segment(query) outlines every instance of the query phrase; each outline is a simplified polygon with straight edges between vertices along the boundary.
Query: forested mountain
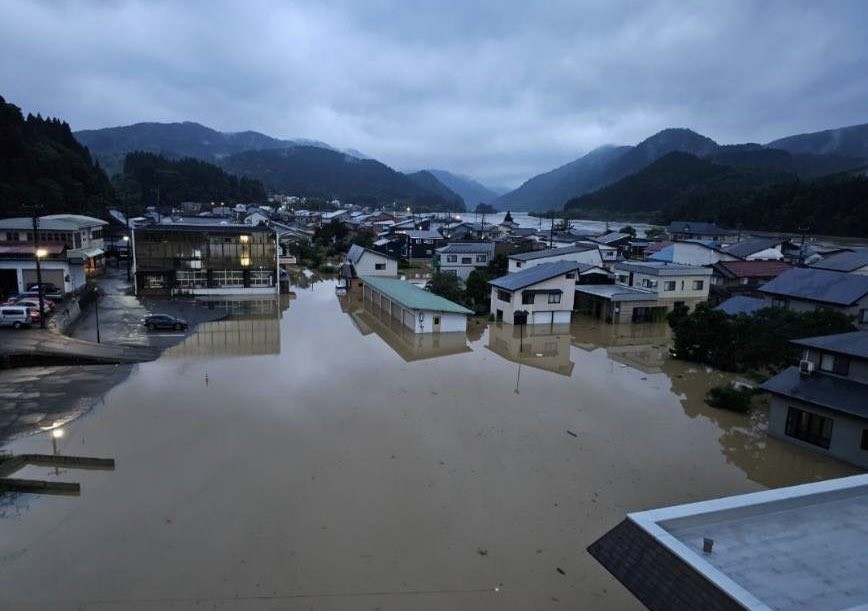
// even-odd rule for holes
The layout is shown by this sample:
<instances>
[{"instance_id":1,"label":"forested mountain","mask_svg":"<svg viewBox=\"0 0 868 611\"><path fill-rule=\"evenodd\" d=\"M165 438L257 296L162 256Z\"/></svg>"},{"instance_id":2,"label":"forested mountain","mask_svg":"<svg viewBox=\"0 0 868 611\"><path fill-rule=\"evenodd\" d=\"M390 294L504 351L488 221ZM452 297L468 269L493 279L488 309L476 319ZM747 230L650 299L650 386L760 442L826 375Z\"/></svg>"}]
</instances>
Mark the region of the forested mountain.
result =
<instances>
[{"instance_id":1,"label":"forested mountain","mask_svg":"<svg viewBox=\"0 0 868 611\"><path fill-rule=\"evenodd\" d=\"M401 205L408 205L417 210L446 211L464 211L464 204L458 196L446 197L439 189L435 191L421 185L410 178L375 160L369 159L360 159L338 152L321 148L301 146L292 148L245 152L230 156L221 162L221 166L231 172L260 180L269 188L281 192L300 196L334 198L358 204L375 205L393 201Z\"/></svg>"},{"instance_id":2,"label":"forested mountain","mask_svg":"<svg viewBox=\"0 0 868 611\"><path fill-rule=\"evenodd\" d=\"M24 205L39 203L43 206L41 214L49 214L66 212L100 214L113 198L113 190L105 174L99 166L93 162L87 149L74 138L68 124L59 120L30 115L25 118L18 107L8 103L0 96L0 217L24 214Z\"/></svg>"},{"instance_id":3,"label":"forested mountain","mask_svg":"<svg viewBox=\"0 0 868 611\"><path fill-rule=\"evenodd\" d=\"M194 122L170 123L156 123L150 122L118 127L77 131L74 136L86 146L111 176L120 171L127 153L137 151L157 153L171 159L192 158L213 163L230 155L244 151L309 146L331 148L325 143L309 140L281 140L253 131L247 131L230 133L217 131Z\"/></svg>"},{"instance_id":4,"label":"forested mountain","mask_svg":"<svg viewBox=\"0 0 868 611\"><path fill-rule=\"evenodd\" d=\"M428 171L432 174L442 183L451 190L460 196L464 200L465 204L468 209L473 209L480 203L487 203L497 199L498 193L470 177L461 175L457 175L444 170L433 169Z\"/></svg>"},{"instance_id":5,"label":"forested mountain","mask_svg":"<svg viewBox=\"0 0 868 611\"><path fill-rule=\"evenodd\" d=\"M838 155L868 159L868 124L862 124L853 126L791 136L773 141L767 144L768 147L780 149L793 153L808 153L826 155Z\"/></svg>"},{"instance_id":6,"label":"forested mountain","mask_svg":"<svg viewBox=\"0 0 868 611\"><path fill-rule=\"evenodd\" d=\"M160 204L175 205L185 201L234 203L241 202L264 202L268 196L261 182L245 177L239 178L226 172L220 167L192 158L173 160L152 153L136 152L127 155L123 167L123 175L116 180L119 193L124 193L136 203L155 203L159 200Z\"/></svg>"},{"instance_id":7,"label":"forested mountain","mask_svg":"<svg viewBox=\"0 0 868 611\"><path fill-rule=\"evenodd\" d=\"M466 209L466 204L463 198L452 190L430 172L426 170L405 174L409 178L419 187L430 192L441 196L447 201L452 202L455 207L460 206L461 210Z\"/></svg>"}]
</instances>

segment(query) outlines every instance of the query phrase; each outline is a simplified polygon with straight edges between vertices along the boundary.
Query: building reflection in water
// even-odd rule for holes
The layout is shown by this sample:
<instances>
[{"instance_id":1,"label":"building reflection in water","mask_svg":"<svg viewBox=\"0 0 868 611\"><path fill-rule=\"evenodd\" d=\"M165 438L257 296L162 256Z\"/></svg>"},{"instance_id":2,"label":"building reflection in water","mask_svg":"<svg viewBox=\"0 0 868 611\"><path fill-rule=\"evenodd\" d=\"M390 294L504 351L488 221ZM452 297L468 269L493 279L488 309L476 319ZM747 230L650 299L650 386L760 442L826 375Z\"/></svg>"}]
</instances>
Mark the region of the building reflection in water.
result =
<instances>
[{"instance_id":1,"label":"building reflection in water","mask_svg":"<svg viewBox=\"0 0 868 611\"><path fill-rule=\"evenodd\" d=\"M518 326L500 322L489 324L489 336L488 349L510 361L565 376L571 376L575 364L570 359L570 346L571 342L570 325L566 324Z\"/></svg>"},{"instance_id":2,"label":"building reflection in water","mask_svg":"<svg viewBox=\"0 0 868 611\"><path fill-rule=\"evenodd\" d=\"M239 356L280 354L280 320L281 312L289 307L291 299L287 294L269 298L260 297L243 299L233 298L200 300L203 307L226 314L218 320L198 324L193 332L181 343L166 350L164 354L168 357L213 356Z\"/></svg>"},{"instance_id":3,"label":"building reflection in water","mask_svg":"<svg viewBox=\"0 0 868 611\"><path fill-rule=\"evenodd\" d=\"M616 362L630 366L648 374L661 373L665 362L669 357L669 348L671 341L671 333L667 323L620 324L616 325L606 324L589 317L576 315L570 327L573 345L589 352L601 348L605 349L610 359Z\"/></svg>"},{"instance_id":4,"label":"building reflection in water","mask_svg":"<svg viewBox=\"0 0 868 611\"><path fill-rule=\"evenodd\" d=\"M471 352L466 333L434 333L416 334L388 313L369 301L363 301L359 291L351 290L346 294L338 297L342 311L348 315L359 332L363 335L376 334L405 361L409 362Z\"/></svg>"}]
</instances>

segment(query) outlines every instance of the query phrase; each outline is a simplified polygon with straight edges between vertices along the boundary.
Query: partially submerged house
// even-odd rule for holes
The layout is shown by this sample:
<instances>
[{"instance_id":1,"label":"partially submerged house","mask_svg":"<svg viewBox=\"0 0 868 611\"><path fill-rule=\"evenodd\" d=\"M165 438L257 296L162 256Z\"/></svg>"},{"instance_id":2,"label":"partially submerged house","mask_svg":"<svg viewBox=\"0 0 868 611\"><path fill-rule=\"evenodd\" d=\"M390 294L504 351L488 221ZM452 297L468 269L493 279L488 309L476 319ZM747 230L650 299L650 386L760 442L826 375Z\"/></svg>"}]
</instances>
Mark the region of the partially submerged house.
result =
<instances>
[{"instance_id":1,"label":"partially submerged house","mask_svg":"<svg viewBox=\"0 0 868 611\"><path fill-rule=\"evenodd\" d=\"M431 333L466 332L467 316L473 314L471 310L428 291L412 283L396 279L373 276L359 276L365 303L377 308L389 317L402 324L415 333Z\"/></svg>"},{"instance_id":2,"label":"partially submerged house","mask_svg":"<svg viewBox=\"0 0 868 611\"><path fill-rule=\"evenodd\" d=\"M341 269L341 276L346 280L348 289L351 285L353 280L363 275L370 276L398 277L398 260L383 253L360 246L353 243L347 253L346 259Z\"/></svg>"},{"instance_id":3,"label":"partially submerged house","mask_svg":"<svg viewBox=\"0 0 868 611\"><path fill-rule=\"evenodd\" d=\"M834 310L855 318L856 324L862 326L868 326L868 276L811 268L794 268L783 273L759 288L768 306L781 307L798 311L814 311L822 309Z\"/></svg>"},{"instance_id":4,"label":"partially submerged house","mask_svg":"<svg viewBox=\"0 0 868 611\"><path fill-rule=\"evenodd\" d=\"M739 260L737 261L720 261L711 266L713 272L711 280L712 284L711 294L715 302L719 302L732 296L739 295L754 295L759 296L758 289L781 274L791 269L790 265L782 261L773 261Z\"/></svg>"},{"instance_id":5,"label":"partially submerged house","mask_svg":"<svg viewBox=\"0 0 868 611\"><path fill-rule=\"evenodd\" d=\"M551 248L510 255L508 261L508 272L513 273L527 269L539 264L566 261L581 263L596 266L602 266L602 260L599 249L596 244L587 244L585 245L576 245L560 248Z\"/></svg>"},{"instance_id":6,"label":"partially submerged house","mask_svg":"<svg viewBox=\"0 0 868 611\"><path fill-rule=\"evenodd\" d=\"M433 261L433 267L435 271L456 275L462 282L466 281L472 271L476 269L485 269L493 258L495 251L495 243L490 241L483 242L452 242L443 247L437 249Z\"/></svg>"},{"instance_id":7,"label":"partially submerged house","mask_svg":"<svg viewBox=\"0 0 868 611\"><path fill-rule=\"evenodd\" d=\"M795 340L791 344L801 351L799 364L788 368L762 385L762 389L771 394L768 427L769 434L868 469L868 330Z\"/></svg>"},{"instance_id":8,"label":"partially submerged house","mask_svg":"<svg viewBox=\"0 0 868 611\"><path fill-rule=\"evenodd\" d=\"M542 263L527 269L491 280L491 313L497 321L502 321L512 324L554 324L570 322L574 301L574 294L579 275L583 269L588 272L606 273L601 268L571 261L559 261L548 263Z\"/></svg>"}]
</instances>

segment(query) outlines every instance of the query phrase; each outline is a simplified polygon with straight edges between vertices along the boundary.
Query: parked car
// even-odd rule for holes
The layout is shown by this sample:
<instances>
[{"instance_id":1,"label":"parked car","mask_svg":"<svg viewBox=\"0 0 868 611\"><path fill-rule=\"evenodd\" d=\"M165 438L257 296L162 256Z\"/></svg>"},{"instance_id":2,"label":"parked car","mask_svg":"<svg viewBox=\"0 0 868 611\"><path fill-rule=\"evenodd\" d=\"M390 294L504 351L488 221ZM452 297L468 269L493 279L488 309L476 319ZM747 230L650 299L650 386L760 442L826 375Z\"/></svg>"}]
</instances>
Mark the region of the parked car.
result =
<instances>
[{"instance_id":1,"label":"parked car","mask_svg":"<svg viewBox=\"0 0 868 611\"><path fill-rule=\"evenodd\" d=\"M8 305L16 305L23 301L31 301L36 303L37 309L39 300L38 293L34 294L31 292L25 292L13 297L8 300ZM53 310L56 305L53 299L49 299L47 296L43 295L43 302L46 309Z\"/></svg>"},{"instance_id":2,"label":"parked car","mask_svg":"<svg viewBox=\"0 0 868 611\"><path fill-rule=\"evenodd\" d=\"M16 301L15 304L16 305L26 306L31 308L38 312L39 310L39 302L38 298L23 298ZM43 298L44 307L46 311L53 311L55 307L53 301Z\"/></svg>"},{"instance_id":3,"label":"parked car","mask_svg":"<svg viewBox=\"0 0 868 611\"><path fill-rule=\"evenodd\" d=\"M52 283L44 282L42 284L44 293L50 292L63 294L63 292L60 288ZM27 291L38 291L39 283L35 283L28 286Z\"/></svg>"},{"instance_id":4,"label":"parked car","mask_svg":"<svg viewBox=\"0 0 868 611\"><path fill-rule=\"evenodd\" d=\"M12 327L16 329L31 326L32 321L30 308L22 306L2 306L0 309L0 327Z\"/></svg>"},{"instance_id":5,"label":"parked car","mask_svg":"<svg viewBox=\"0 0 868 611\"><path fill-rule=\"evenodd\" d=\"M60 301L63 300L63 293L58 291L53 291L43 290L43 298L49 298L56 301ZM39 294L38 290L29 290L19 295L22 297L38 298Z\"/></svg>"},{"instance_id":6,"label":"parked car","mask_svg":"<svg viewBox=\"0 0 868 611\"><path fill-rule=\"evenodd\" d=\"M156 314L148 316L144 319L143 323L149 330L162 329L169 329L180 330L188 328L188 323L184 320L170 315L162 314Z\"/></svg>"}]
</instances>

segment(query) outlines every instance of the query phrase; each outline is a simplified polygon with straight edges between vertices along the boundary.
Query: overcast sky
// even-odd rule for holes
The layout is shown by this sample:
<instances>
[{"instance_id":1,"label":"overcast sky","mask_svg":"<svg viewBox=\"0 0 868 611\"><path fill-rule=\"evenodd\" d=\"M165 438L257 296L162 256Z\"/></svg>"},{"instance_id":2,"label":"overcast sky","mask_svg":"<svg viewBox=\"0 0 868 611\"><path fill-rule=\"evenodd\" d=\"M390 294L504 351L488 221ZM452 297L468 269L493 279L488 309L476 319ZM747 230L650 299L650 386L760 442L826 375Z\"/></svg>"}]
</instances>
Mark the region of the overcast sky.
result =
<instances>
[{"instance_id":1,"label":"overcast sky","mask_svg":"<svg viewBox=\"0 0 868 611\"><path fill-rule=\"evenodd\" d=\"M667 126L689 127L724 143L769 140L790 134L868 122L868 2L860 0L652 2L495 0L292 2L279 0L234 2L0 1L0 94L27 112L63 117L76 129L107 127L145 121L195 121L226 132L252 128L276 137L320 139L340 148L356 148L398 169L439 168L472 175L489 184L514 187L532 175L559 166L604 143L632 144Z\"/></svg>"}]
</instances>

